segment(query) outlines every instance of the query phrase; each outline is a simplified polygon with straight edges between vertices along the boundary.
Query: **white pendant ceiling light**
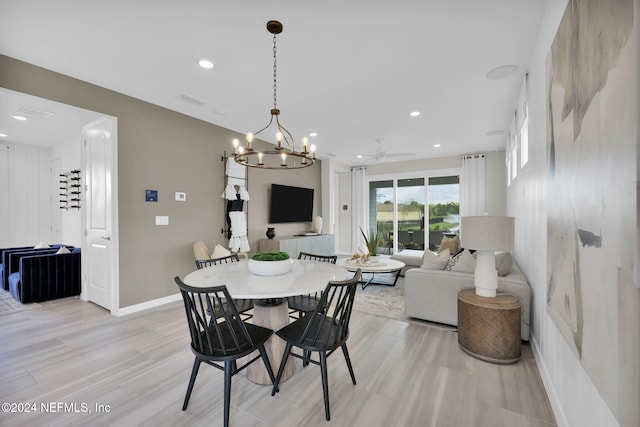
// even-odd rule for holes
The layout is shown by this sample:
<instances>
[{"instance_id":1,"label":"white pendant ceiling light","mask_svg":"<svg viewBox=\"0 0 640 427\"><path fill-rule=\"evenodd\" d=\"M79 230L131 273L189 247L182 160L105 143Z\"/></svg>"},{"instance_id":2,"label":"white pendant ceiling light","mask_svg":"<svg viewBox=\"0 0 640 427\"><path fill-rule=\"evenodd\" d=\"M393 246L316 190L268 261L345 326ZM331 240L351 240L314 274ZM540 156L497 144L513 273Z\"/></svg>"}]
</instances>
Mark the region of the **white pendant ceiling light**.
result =
<instances>
[{"instance_id":1,"label":"white pendant ceiling light","mask_svg":"<svg viewBox=\"0 0 640 427\"><path fill-rule=\"evenodd\" d=\"M270 111L271 116L268 124L257 132L246 134L246 145L241 145L238 139L233 140L234 151L233 156L237 163L250 167L269 169L296 169L311 166L315 160L315 145L309 145L309 141L306 137L302 139L302 147L300 151L296 151L292 135L279 121L280 111L277 107L277 62L276 35L282 33L283 25L278 21L269 21L266 25L267 29L273 36L273 107ZM275 121L277 145L273 149L267 150L258 150L251 146L255 138L262 132L268 129Z\"/></svg>"}]
</instances>

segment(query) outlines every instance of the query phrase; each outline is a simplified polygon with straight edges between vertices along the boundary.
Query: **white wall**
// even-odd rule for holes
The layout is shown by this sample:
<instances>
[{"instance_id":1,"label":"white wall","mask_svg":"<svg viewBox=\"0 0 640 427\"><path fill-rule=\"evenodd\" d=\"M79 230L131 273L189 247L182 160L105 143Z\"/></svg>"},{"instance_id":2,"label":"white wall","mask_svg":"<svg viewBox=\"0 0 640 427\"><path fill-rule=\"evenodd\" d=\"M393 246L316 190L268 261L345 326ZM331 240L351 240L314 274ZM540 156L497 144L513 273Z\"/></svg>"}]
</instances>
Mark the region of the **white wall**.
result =
<instances>
[{"instance_id":1,"label":"white wall","mask_svg":"<svg viewBox=\"0 0 640 427\"><path fill-rule=\"evenodd\" d=\"M507 213L516 217L515 244L515 258L532 286L533 294L532 312L533 320L531 341L539 368L559 426L615 426L619 424L549 316L546 311L547 285L546 275L547 247L546 185L547 181L546 138L546 58L567 2L566 0L551 0L548 5L537 45L529 71L529 85L528 96L530 120L529 135L529 162L519 171L517 177L507 191Z\"/></svg>"},{"instance_id":2,"label":"white wall","mask_svg":"<svg viewBox=\"0 0 640 427\"><path fill-rule=\"evenodd\" d=\"M0 247L26 246L40 242L51 243L50 199L49 195L51 179L49 168L49 149L7 143L0 145L0 187L0 196L2 200L0 211Z\"/></svg>"},{"instance_id":3,"label":"white wall","mask_svg":"<svg viewBox=\"0 0 640 427\"><path fill-rule=\"evenodd\" d=\"M59 161L59 165L61 173L65 173L71 170L80 170L82 165L82 136L80 132L66 141L62 142L51 149L50 157L52 161ZM82 241L82 211L78 209L74 209L62 210L55 206L52 210L58 209L60 216L60 233L56 237L55 228L51 238L57 237L59 239L51 242L55 243L63 243L81 247ZM83 206L84 199L79 204ZM52 200L57 200L54 196Z\"/></svg>"}]
</instances>

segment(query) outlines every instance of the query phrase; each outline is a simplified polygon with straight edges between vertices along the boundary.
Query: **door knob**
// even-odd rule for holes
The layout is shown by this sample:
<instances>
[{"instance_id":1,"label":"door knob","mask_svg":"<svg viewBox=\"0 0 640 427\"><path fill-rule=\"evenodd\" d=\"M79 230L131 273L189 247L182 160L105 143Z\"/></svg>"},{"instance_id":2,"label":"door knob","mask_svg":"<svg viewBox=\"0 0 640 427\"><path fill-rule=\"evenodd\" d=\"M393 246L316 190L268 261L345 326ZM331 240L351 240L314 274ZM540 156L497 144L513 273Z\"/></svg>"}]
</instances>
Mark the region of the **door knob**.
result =
<instances>
[{"instance_id":1,"label":"door knob","mask_svg":"<svg viewBox=\"0 0 640 427\"><path fill-rule=\"evenodd\" d=\"M101 238L101 239L110 241L111 237L110 239L110 236L104 236L102 237Z\"/></svg>"}]
</instances>

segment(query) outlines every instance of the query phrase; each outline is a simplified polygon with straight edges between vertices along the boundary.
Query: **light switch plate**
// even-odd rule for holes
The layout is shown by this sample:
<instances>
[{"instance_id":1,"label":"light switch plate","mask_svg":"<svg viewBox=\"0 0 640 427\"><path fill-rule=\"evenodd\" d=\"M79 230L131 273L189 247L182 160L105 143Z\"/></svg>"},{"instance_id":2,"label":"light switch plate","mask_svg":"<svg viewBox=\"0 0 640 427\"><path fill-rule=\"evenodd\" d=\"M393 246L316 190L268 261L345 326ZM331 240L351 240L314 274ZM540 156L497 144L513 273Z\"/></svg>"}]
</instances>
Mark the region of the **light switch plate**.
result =
<instances>
[{"instance_id":1,"label":"light switch plate","mask_svg":"<svg viewBox=\"0 0 640 427\"><path fill-rule=\"evenodd\" d=\"M175 200L178 201L186 201L186 193L184 192L175 192Z\"/></svg>"},{"instance_id":2,"label":"light switch plate","mask_svg":"<svg viewBox=\"0 0 640 427\"><path fill-rule=\"evenodd\" d=\"M167 216L156 216L155 219L155 225L169 225L169 217Z\"/></svg>"}]
</instances>

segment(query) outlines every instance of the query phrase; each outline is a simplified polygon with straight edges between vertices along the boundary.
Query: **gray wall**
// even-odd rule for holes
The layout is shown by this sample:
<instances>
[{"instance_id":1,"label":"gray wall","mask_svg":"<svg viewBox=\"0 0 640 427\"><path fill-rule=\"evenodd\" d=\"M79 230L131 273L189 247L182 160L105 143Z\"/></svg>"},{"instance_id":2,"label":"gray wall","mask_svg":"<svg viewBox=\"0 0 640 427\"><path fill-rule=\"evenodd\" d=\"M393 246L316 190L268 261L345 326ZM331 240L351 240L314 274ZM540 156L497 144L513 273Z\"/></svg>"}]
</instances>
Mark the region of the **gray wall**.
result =
<instances>
[{"instance_id":1,"label":"gray wall","mask_svg":"<svg viewBox=\"0 0 640 427\"><path fill-rule=\"evenodd\" d=\"M121 308L174 294L177 290L172 278L177 275L183 276L194 269L192 245L195 240L204 240L209 246L228 243L221 233L225 223L224 201L221 197L224 185L224 169L220 158L224 151L230 151L230 141L239 135L226 129L66 76L7 57L0 55L0 87L118 117L119 224L120 274L119 280ZM287 174L249 172L249 192L254 198L249 203L250 219L249 240L254 242L263 236L267 226L265 188L272 182L286 183L295 174L295 183L317 189L317 208L319 213L319 166ZM145 189L159 190L158 203L145 203ZM170 226L154 226L155 215L169 215ZM281 227L280 236L304 229L308 225ZM174 202L175 191L187 192L187 202Z\"/></svg>"}]
</instances>

